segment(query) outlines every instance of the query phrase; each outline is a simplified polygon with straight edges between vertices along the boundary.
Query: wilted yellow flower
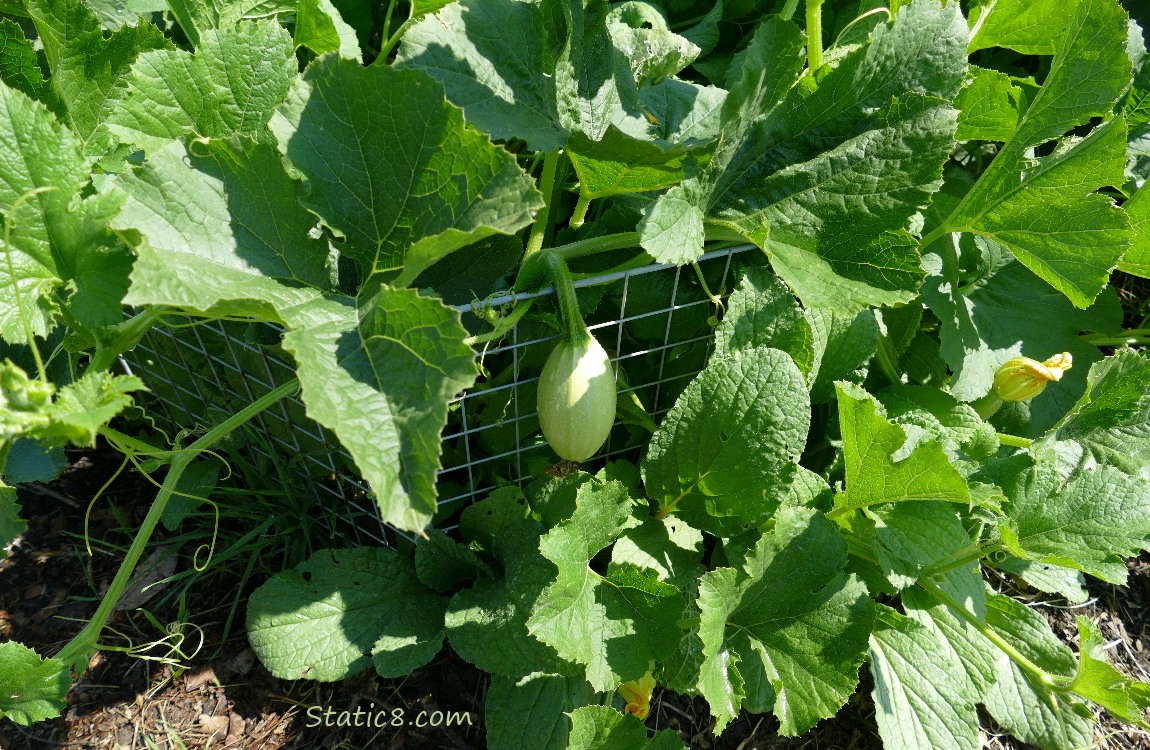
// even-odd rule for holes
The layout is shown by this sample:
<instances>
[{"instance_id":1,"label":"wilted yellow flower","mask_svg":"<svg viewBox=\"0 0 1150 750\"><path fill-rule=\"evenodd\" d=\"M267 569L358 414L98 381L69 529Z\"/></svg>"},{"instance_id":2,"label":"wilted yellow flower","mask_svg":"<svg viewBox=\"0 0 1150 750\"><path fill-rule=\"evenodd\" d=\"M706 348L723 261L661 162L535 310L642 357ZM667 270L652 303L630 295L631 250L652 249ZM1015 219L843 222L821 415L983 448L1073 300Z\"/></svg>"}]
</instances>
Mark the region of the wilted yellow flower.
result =
<instances>
[{"instance_id":1,"label":"wilted yellow flower","mask_svg":"<svg viewBox=\"0 0 1150 750\"><path fill-rule=\"evenodd\" d=\"M1060 380L1064 373L1071 368L1073 359L1069 352L1054 355L1042 363L1026 357L1016 357L1003 364L996 373L994 379L994 393L1004 401L1027 401L1042 393L1048 382Z\"/></svg>"},{"instance_id":2,"label":"wilted yellow flower","mask_svg":"<svg viewBox=\"0 0 1150 750\"><path fill-rule=\"evenodd\" d=\"M656 685L652 674L649 670L645 675L638 680L629 681L622 684L619 688L619 692L626 702L625 711L643 721L648 715L650 710L650 704L653 691Z\"/></svg>"}]
</instances>

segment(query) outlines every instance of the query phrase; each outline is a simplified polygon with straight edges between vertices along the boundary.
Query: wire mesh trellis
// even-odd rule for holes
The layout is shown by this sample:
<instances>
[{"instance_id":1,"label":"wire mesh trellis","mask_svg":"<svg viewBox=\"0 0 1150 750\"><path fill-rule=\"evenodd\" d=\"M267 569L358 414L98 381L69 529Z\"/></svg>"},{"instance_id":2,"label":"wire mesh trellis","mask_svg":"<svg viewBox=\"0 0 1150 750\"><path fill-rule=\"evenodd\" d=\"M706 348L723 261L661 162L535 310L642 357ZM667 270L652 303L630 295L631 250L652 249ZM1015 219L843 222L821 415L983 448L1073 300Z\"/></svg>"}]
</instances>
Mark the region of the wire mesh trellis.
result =
<instances>
[{"instance_id":1,"label":"wire mesh trellis","mask_svg":"<svg viewBox=\"0 0 1150 750\"><path fill-rule=\"evenodd\" d=\"M669 410L684 387L705 364L712 347L715 309L699 278L713 291L732 287L732 261L754 246L746 245L706 253L698 262L698 274L689 266L654 265L582 279L575 284L590 329L609 352L617 374L621 404L613 430L600 453L585 464L591 471L615 457L636 458L659 417ZM557 460L540 434L535 405L538 374L558 335L545 314L522 319L498 344L481 351L482 374L475 386L453 401L441 442L443 452L437 485L440 509L437 518L450 519L460 508L504 485L524 485L544 475L543 468ZM130 364L152 390L152 414L168 430L211 424L295 375L291 358L279 346L281 330L272 324L219 322L153 329L129 356ZM277 485L296 484L331 500L328 520L333 537L363 544L393 544L402 532L382 524L369 491L336 438L306 415L301 400L289 397L254 419L246 433L246 450L270 468L259 477L244 476L247 486L264 479ZM500 297L456 307L476 327L484 309L535 298L548 305L555 292L550 288L534 294Z\"/></svg>"}]
</instances>

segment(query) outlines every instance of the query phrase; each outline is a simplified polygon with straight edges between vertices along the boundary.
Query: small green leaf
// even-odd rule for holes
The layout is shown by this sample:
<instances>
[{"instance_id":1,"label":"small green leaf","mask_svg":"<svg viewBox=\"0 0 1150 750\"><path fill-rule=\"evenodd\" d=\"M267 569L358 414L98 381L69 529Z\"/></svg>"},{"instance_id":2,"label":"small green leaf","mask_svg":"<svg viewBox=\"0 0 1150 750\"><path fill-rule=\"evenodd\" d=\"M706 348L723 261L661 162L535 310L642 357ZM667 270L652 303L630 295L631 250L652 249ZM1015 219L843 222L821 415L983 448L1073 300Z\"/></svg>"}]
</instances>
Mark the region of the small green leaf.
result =
<instances>
[{"instance_id":1,"label":"small green leaf","mask_svg":"<svg viewBox=\"0 0 1150 750\"><path fill-rule=\"evenodd\" d=\"M107 424L118 414L133 403L130 393L147 389L139 378L132 376L118 376L105 372L95 372L89 371L76 381L59 390L51 407L45 410L50 420L49 425L39 434L65 438L76 445L93 446L99 429Z\"/></svg>"},{"instance_id":2,"label":"small green leaf","mask_svg":"<svg viewBox=\"0 0 1150 750\"><path fill-rule=\"evenodd\" d=\"M133 376L115 376L105 371L88 371L81 378L57 391L51 384L29 378L26 373L7 359L0 363L0 445L19 437L38 439L54 446L68 442L82 446L93 446L98 430L132 403L131 392L145 389L141 380Z\"/></svg>"},{"instance_id":3,"label":"small green leaf","mask_svg":"<svg viewBox=\"0 0 1150 750\"><path fill-rule=\"evenodd\" d=\"M941 445L935 441L921 442L912 452L898 460L894 459L906 442L906 433L902 428L888 421L875 399L858 386L841 382L837 384L840 429L842 433L846 481L845 493L838 496L835 504L841 509L855 509L879 503L921 500L970 503L970 493L966 480L950 462Z\"/></svg>"},{"instance_id":4,"label":"small green leaf","mask_svg":"<svg viewBox=\"0 0 1150 750\"><path fill-rule=\"evenodd\" d=\"M339 680L366 669L373 661L383 676L402 676L431 660L442 646L446 600L430 592L418 581L412 563L388 548L359 548L346 550L321 550L292 570L276 574L253 593L248 603L247 627L249 641L262 662L275 676L285 679Z\"/></svg>"},{"instance_id":5,"label":"small green leaf","mask_svg":"<svg viewBox=\"0 0 1150 750\"><path fill-rule=\"evenodd\" d=\"M703 211L688 198L681 197L677 190L672 189L650 207L638 226L642 239L642 247L659 263L682 265L697 259L701 252L705 238Z\"/></svg>"},{"instance_id":6,"label":"small green leaf","mask_svg":"<svg viewBox=\"0 0 1150 750\"><path fill-rule=\"evenodd\" d=\"M27 39L19 25L10 19L0 20L0 80L12 88L27 94L30 98L42 100L46 85L36 54L31 42Z\"/></svg>"},{"instance_id":7,"label":"small green leaf","mask_svg":"<svg viewBox=\"0 0 1150 750\"><path fill-rule=\"evenodd\" d=\"M741 569L720 568L702 576L699 599L701 614L700 632L705 656L698 688L710 705L718 734L734 719L744 699L744 684L767 683L776 694L774 712L780 722L780 734L794 737L836 713L855 690L874 616L874 606L860 580L843 572L847 562L846 541L825 517L810 509L784 508L778 512L774 529L763 536L747 556Z\"/></svg>"},{"instance_id":8,"label":"small green leaf","mask_svg":"<svg viewBox=\"0 0 1150 750\"><path fill-rule=\"evenodd\" d=\"M628 60L634 80L641 87L650 82L655 82L674 75L690 64L702 51L689 40L671 31L663 14L657 6L643 2L629 1L612 5L606 17L607 30L614 45Z\"/></svg>"},{"instance_id":9,"label":"small green leaf","mask_svg":"<svg viewBox=\"0 0 1150 750\"><path fill-rule=\"evenodd\" d=\"M1150 357L1127 350L1118 352L1091 367L1087 382L1086 392L1065 417L1033 450L1036 455L1049 445L1064 463L1071 465L1078 463L1084 453L1101 463L1116 467L1132 475L1150 479Z\"/></svg>"},{"instance_id":10,"label":"small green leaf","mask_svg":"<svg viewBox=\"0 0 1150 750\"><path fill-rule=\"evenodd\" d=\"M962 141L970 140L1007 141L1016 131L1024 106L1022 89L1012 83L1011 78L1002 72L972 66L973 79L966 84L955 101L955 106L959 110L957 140Z\"/></svg>"},{"instance_id":11,"label":"small green leaf","mask_svg":"<svg viewBox=\"0 0 1150 750\"><path fill-rule=\"evenodd\" d=\"M70 671L66 665L55 659L43 659L33 650L13 641L0 643L0 719L7 718L20 725L27 725L60 715L66 705L66 697L70 684Z\"/></svg>"},{"instance_id":12,"label":"small green leaf","mask_svg":"<svg viewBox=\"0 0 1150 750\"><path fill-rule=\"evenodd\" d=\"M1078 669L1071 687L1075 693L1104 707L1112 716L1144 728L1150 728L1145 719L1144 712L1150 705L1150 685L1130 679L1113 667L1106 656L1103 637L1098 627L1082 616L1076 616L1080 639Z\"/></svg>"},{"instance_id":13,"label":"small green leaf","mask_svg":"<svg viewBox=\"0 0 1150 750\"><path fill-rule=\"evenodd\" d=\"M665 729L657 732L648 740L648 730L637 717L622 714L608 706L585 706L570 713L572 727L567 750L684 750L684 745L673 729Z\"/></svg>"},{"instance_id":14,"label":"small green leaf","mask_svg":"<svg viewBox=\"0 0 1150 750\"><path fill-rule=\"evenodd\" d=\"M344 21L339 11L330 0L300 0L296 16L293 41L296 47L306 47L318 55L330 52L337 52L343 57L357 61L361 56L360 48L355 30Z\"/></svg>"}]
</instances>

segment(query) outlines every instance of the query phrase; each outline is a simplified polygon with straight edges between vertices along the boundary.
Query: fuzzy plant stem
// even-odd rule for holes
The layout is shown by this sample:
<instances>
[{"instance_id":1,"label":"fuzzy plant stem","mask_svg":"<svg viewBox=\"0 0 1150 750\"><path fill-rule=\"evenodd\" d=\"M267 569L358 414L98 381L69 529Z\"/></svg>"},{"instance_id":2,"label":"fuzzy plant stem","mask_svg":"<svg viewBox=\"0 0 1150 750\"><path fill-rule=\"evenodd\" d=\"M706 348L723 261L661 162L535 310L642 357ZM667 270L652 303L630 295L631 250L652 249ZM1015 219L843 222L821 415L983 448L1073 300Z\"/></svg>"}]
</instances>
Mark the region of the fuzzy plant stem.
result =
<instances>
[{"instance_id":1,"label":"fuzzy plant stem","mask_svg":"<svg viewBox=\"0 0 1150 750\"><path fill-rule=\"evenodd\" d=\"M194 459L269 407L284 398L297 392L299 388L298 380L292 379L258 399L210 430L185 449L176 451L165 479L123 560L118 571L91 620L59 653L56 658L80 672L84 671L106 622L113 612L137 565L143 554L153 532L160 521L167 504L175 492L181 476Z\"/></svg>"},{"instance_id":2,"label":"fuzzy plant stem","mask_svg":"<svg viewBox=\"0 0 1150 750\"><path fill-rule=\"evenodd\" d=\"M545 258L556 292L565 331L564 340L571 342L577 342L590 336L580 310L572 278L565 262L555 253L547 252Z\"/></svg>"},{"instance_id":3,"label":"fuzzy plant stem","mask_svg":"<svg viewBox=\"0 0 1150 750\"><path fill-rule=\"evenodd\" d=\"M1059 692L1067 692L1069 688L1069 681L1047 672L1024 655L1004 638L987 623L969 611L959 602L930 581L920 578L916 585L938 601L944 604L961 619L965 621L1002 651L1037 684L1049 690Z\"/></svg>"},{"instance_id":4,"label":"fuzzy plant stem","mask_svg":"<svg viewBox=\"0 0 1150 750\"><path fill-rule=\"evenodd\" d=\"M812 73L822 66L822 55L823 51L822 42L821 8L823 0L806 0L806 27L807 39L808 67Z\"/></svg>"}]
</instances>

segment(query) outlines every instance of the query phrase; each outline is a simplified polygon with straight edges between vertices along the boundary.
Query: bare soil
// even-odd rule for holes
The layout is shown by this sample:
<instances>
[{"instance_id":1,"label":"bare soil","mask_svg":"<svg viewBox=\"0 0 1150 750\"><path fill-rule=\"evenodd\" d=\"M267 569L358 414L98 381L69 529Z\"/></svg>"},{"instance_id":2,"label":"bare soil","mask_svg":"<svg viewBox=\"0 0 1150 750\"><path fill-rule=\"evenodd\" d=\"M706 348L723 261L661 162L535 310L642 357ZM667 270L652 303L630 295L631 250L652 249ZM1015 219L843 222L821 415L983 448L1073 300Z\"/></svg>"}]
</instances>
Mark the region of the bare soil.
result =
<instances>
[{"instance_id":1,"label":"bare soil","mask_svg":"<svg viewBox=\"0 0 1150 750\"><path fill-rule=\"evenodd\" d=\"M0 750L45 750L49 748L242 748L246 750L285 750L301 748L485 748L483 721L487 678L446 648L433 663L402 680L387 680L368 674L337 684L277 680L258 663L243 637L241 610L224 634L236 581L209 574L187 589L182 617L175 603L151 609L155 624L137 610L116 612L102 642L120 648L157 641L169 621L192 623L202 629L203 645L197 648L198 630L185 626L188 641L171 662L102 650L70 693L65 715L24 729L0 719ZM86 537L84 521L89 502L120 464L116 453L99 451L76 456L64 476L50 486L25 487L20 497L29 528L0 565L0 639L16 639L46 654L55 653L91 616L154 493L154 486L127 472L91 507ZM880 747L864 668L864 684L839 715L799 738L780 738L772 716L744 716L716 738L705 701L658 693L647 725L674 729L689 747L728 750L863 750ZM1085 615L1102 627L1113 659L1124 672L1150 681L1150 554L1130 562L1130 584L1125 588L1091 582L1091 602L1079 608L1014 590L1045 615L1068 643L1076 640L1075 614ZM1096 745L1107 750L1150 748L1150 733L1127 728L1103 718ZM369 717L390 719L399 710L406 721L454 712L456 726L362 727ZM1020 749L1023 745L989 731L988 747ZM188 568L194 544L185 546L174 559L180 569ZM165 649L153 648L144 655L159 657ZM156 576L172 567L158 562ZM161 539L153 548L169 551ZM261 582L253 576L246 590ZM1009 581L991 581L1004 588Z\"/></svg>"}]
</instances>

